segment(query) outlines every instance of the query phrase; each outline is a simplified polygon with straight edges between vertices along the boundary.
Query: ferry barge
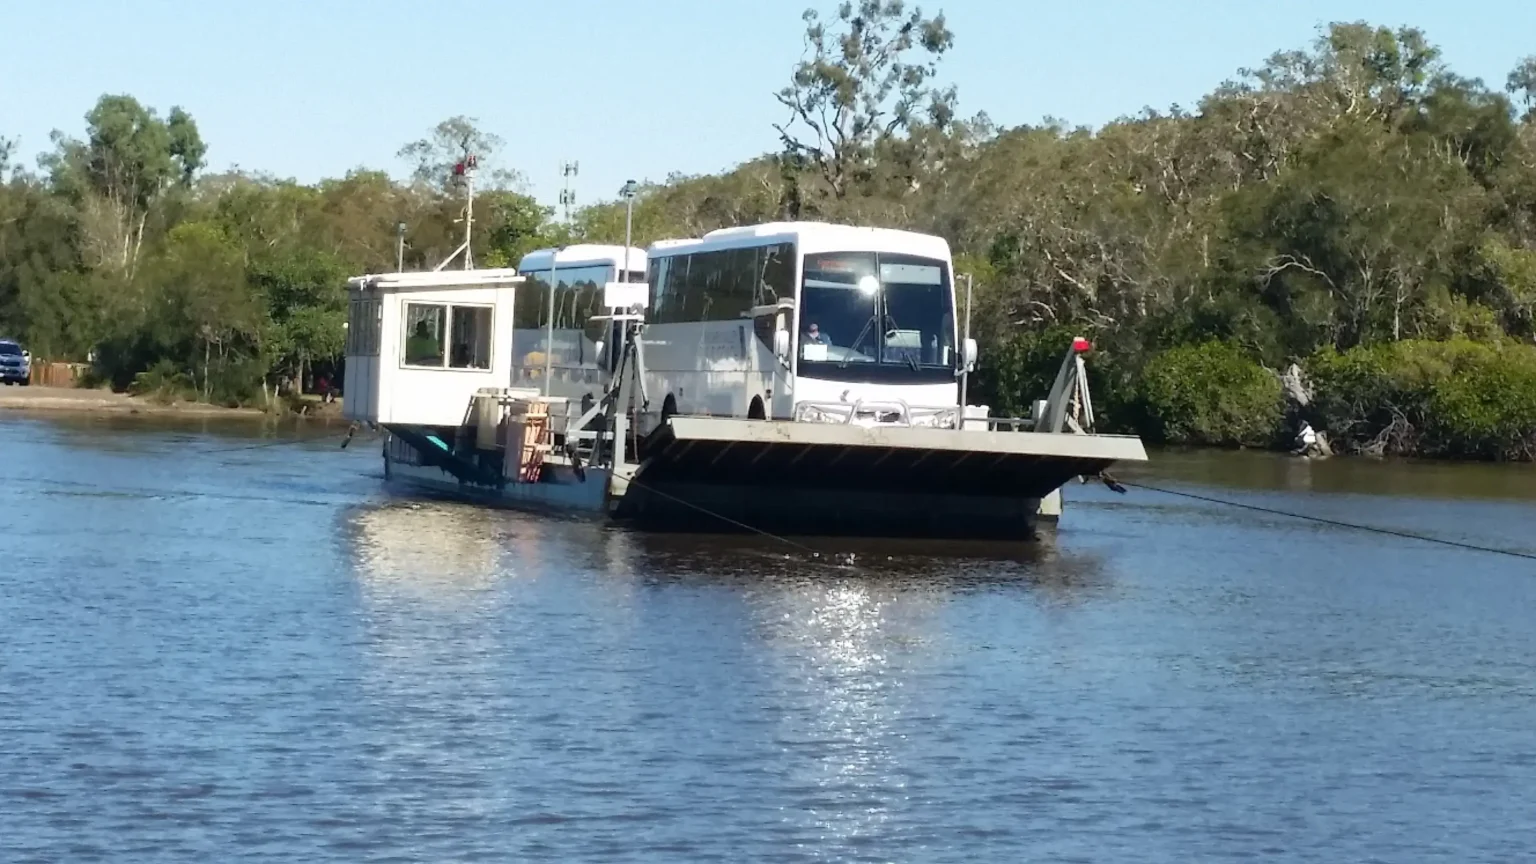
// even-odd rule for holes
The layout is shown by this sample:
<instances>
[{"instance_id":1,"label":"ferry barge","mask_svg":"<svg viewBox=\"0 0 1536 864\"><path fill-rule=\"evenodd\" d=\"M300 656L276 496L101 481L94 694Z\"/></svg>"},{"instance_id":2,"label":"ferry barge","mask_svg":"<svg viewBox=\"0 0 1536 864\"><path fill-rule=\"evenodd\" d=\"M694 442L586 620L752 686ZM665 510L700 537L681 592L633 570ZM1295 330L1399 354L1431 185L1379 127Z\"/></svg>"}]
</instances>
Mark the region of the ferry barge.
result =
<instances>
[{"instance_id":1,"label":"ferry barge","mask_svg":"<svg viewBox=\"0 0 1536 864\"><path fill-rule=\"evenodd\" d=\"M382 429L385 477L391 486L498 506L591 515L654 529L1022 540L1060 513L1060 488L1071 479L1148 458L1139 438L1095 433L1082 355L1090 346L1081 338L1067 347L1055 385L1026 418L997 418L965 401L966 380L977 359L976 343L959 324L950 252L943 238L896 230L799 222L745 226L647 248L581 246L535 252L515 267L364 275L351 280L343 412L349 419Z\"/></svg>"}]
</instances>

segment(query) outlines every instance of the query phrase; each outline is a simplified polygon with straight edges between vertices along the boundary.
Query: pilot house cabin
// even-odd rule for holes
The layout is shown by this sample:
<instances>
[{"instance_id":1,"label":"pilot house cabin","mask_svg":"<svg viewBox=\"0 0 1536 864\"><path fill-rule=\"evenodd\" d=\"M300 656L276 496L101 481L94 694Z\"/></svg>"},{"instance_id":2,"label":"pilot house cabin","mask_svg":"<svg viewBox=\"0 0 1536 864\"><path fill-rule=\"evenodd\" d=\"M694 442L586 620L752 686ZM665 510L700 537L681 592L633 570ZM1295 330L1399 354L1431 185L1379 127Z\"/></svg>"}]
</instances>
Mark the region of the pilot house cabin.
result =
<instances>
[{"instance_id":1,"label":"pilot house cabin","mask_svg":"<svg viewBox=\"0 0 1536 864\"><path fill-rule=\"evenodd\" d=\"M402 273L364 276L349 280L349 307L344 388L344 414L349 420L381 424L455 426L461 423L470 400L480 389L504 387L511 376L513 308L516 285L523 280L513 268Z\"/></svg>"}]
</instances>

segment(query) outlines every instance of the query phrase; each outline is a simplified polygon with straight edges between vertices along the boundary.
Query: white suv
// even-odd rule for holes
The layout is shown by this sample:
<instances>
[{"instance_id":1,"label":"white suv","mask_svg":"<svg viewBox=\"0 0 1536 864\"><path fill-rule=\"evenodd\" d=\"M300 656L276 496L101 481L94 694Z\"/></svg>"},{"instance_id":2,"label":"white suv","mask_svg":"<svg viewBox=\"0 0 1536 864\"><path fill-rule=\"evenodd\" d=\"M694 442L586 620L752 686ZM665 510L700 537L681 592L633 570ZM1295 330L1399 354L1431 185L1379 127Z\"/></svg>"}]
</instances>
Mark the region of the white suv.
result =
<instances>
[{"instance_id":1,"label":"white suv","mask_svg":"<svg viewBox=\"0 0 1536 864\"><path fill-rule=\"evenodd\" d=\"M19 384L26 386L30 383L30 353L26 351L15 341L0 338L0 378L6 385Z\"/></svg>"}]
</instances>

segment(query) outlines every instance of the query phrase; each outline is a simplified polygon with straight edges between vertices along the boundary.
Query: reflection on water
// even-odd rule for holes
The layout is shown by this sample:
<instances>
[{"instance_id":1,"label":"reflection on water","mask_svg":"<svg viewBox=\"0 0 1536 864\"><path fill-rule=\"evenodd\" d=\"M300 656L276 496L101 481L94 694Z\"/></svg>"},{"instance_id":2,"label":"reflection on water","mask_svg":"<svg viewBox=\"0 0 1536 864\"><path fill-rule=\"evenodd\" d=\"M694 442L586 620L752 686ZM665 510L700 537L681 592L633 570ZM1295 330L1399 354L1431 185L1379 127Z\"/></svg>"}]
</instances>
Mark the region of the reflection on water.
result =
<instances>
[{"instance_id":1,"label":"reflection on water","mask_svg":"<svg viewBox=\"0 0 1536 864\"><path fill-rule=\"evenodd\" d=\"M889 673L890 651L910 651L936 639L942 623L935 618L939 608L934 593L880 585L861 578L800 582L772 602L756 605L757 625L771 654L776 682L787 708L780 712L777 736L783 747L805 753L791 777L808 832L837 839L840 844L855 838L877 836L881 824L892 816L887 801L905 786L899 735L893 724L905 705Z\"/></svg>"},{"instance_id":2,"label":"reflection on water","mask_svg":"<svg viewBox=\"0 0 1536 864\"><path fill-rule=\"evenodd\" d=\"M108 429L0 422L0 511L12 516L0 550L0 861L419 860L1083 860L1503 861L1528 857L1536 768L1529 701L1536 692L1536 581L1528 565L1133 490L1122 498L1096 485L1072 486L1064 523L1037 546L649 535L587 522L396 498L381 493L376 448L312 445L219 453L265 433L230 439L197 429ZM1536 510L1485 468L1304 462L1250 454L1167 454L1141 476L1279 507L1527 545Z\"/></svg>"},{"instance_id":3,"label":"reflection on water","mask_svg":"<svg viewBox=\"0 0 1536 864\"><path fill-rule=\"evenodd\" d=\"M59 440L71 446L106 452L167 452L197 444L213 447L239 446L266 440L335 438L338 442L348 425L339 419L277 418L259 415L210 416L99 414L51 415L45 424ZM44 424L26 415L24 422L40 427Z\"/></svg>"},{"instance_id":4,"label":"reflection on water","mask_svg":"<svg viewBox=\"0 0 1536 864\"><path fill-rule=\"evenodd\" d=\"M931 592L975 592L1010 587L1031 589L1063 602L1109 588L1108 577L1098 556L1090 551L1067 549L1053 543L971 543L923 540L805 537L793 538L668 534L634 534L632 544L645 555L647 580L654 583L697 582L747 583L750 587L861 584L900 594Z\"/></svg>"},{"instance_id":5,"label":"reflection on water","mask_svg":"<svg viewBox=\"0 0 1536 864\"><path fill-rule=\"evenodd\" d=\"M354 559L361 584L371 593L404 593L429 602L449 602L466 591L484 590L502 575L497 563L506 537L496 510L464 505L438 503L397 502L356 508L345 519L355 548Z\"/></svg>"}]
</instances>

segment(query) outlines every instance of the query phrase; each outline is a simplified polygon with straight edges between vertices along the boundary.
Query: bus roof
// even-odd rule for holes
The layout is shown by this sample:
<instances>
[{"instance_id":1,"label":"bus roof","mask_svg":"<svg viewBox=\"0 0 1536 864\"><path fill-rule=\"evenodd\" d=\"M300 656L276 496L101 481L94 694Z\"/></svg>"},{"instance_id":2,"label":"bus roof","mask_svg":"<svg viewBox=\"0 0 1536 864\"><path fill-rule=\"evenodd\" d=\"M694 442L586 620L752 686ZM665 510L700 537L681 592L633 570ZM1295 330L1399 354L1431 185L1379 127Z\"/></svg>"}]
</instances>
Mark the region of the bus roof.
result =
<instances>
[{"instance_id":1,"label":"bus roof","mask_svg":"<svg viewBox=\"0 0 1536 864\"><path fill-rule=\"evenodd\" d=\"M551 256L556 269L606 264L623 267L626 247L617 245L577 244L556 249L549 248L536 250L527 254L520 260L517 270L524 273L546 271L551 267ZM629 255L629 270L643 272L646 268L646 251L632 246Z\"/></svg>"},{"instance_id":2,"label":"bus roof","mask_svg":"<svg viewBox=\"0 0 1536 864\"><path fill-rule=\"evenodd\" d=\"M759 246L777 243L794 242L803 254L839 251L872 251L910 254L947 260L950 256L949 244L943 237L904 230L814 222L775 222L715 230L697 239L656 241L647 251L650 256L659 257L702 251Z\"/></svg>"}]
</instances>

